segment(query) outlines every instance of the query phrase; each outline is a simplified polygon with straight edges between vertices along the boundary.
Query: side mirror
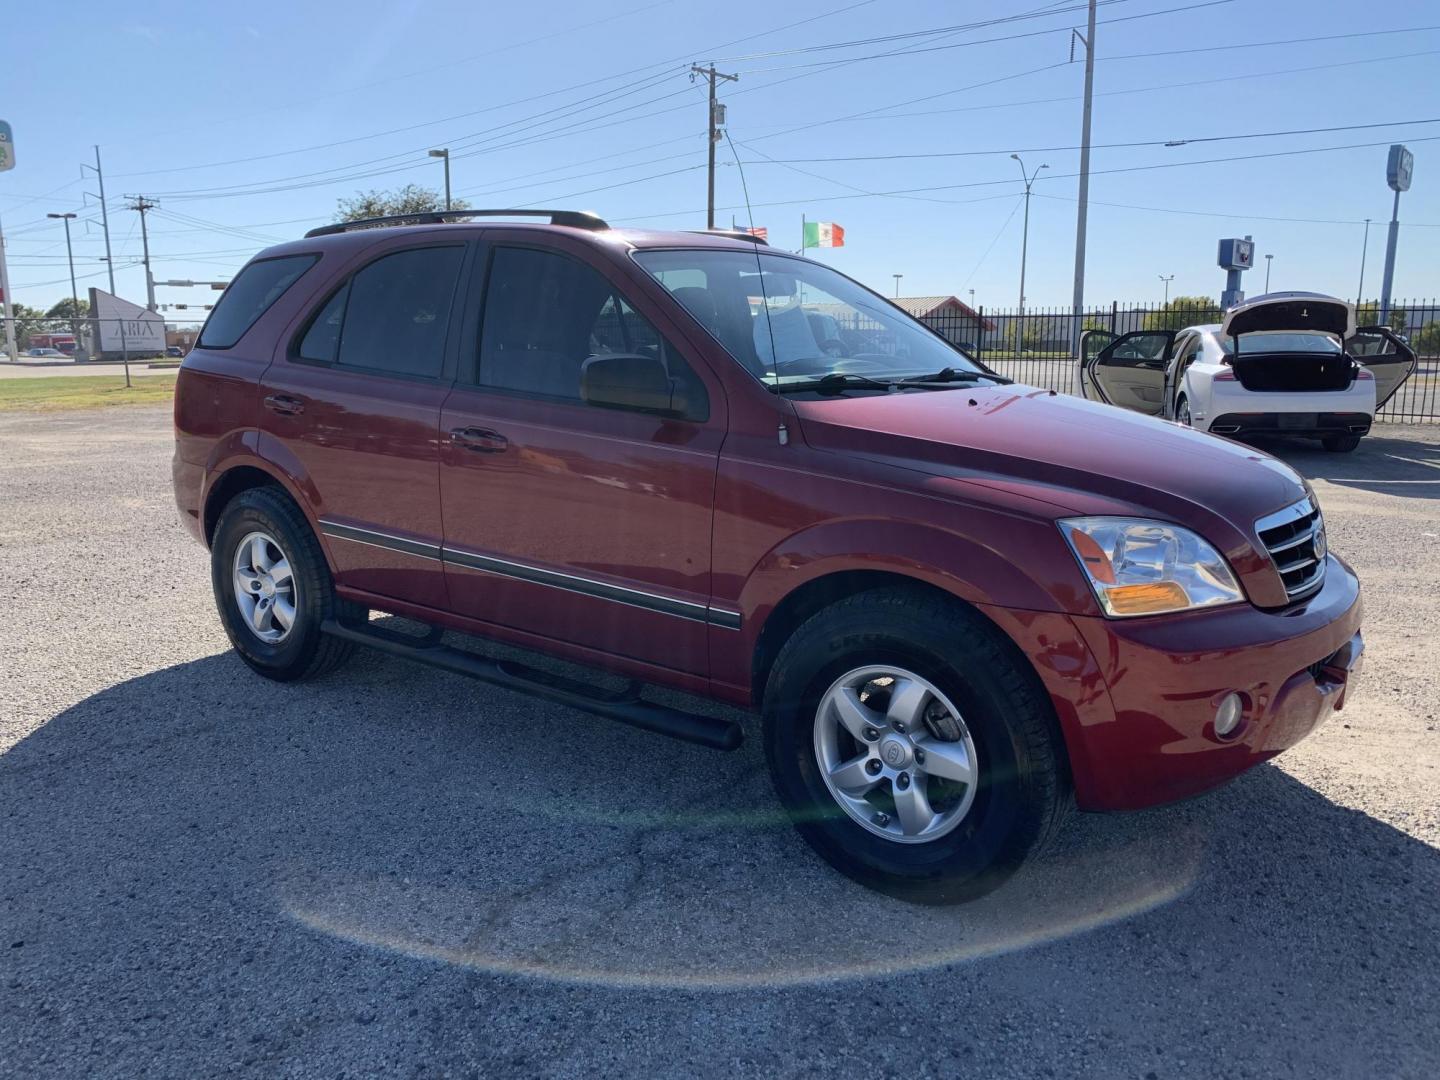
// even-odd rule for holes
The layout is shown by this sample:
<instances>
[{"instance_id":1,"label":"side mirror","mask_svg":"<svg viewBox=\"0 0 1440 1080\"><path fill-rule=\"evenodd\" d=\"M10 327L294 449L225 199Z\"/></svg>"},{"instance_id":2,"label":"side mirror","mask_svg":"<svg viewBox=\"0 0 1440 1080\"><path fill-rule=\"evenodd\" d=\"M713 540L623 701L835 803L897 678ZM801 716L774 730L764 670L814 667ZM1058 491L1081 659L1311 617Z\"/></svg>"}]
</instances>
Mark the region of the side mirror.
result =
<instances>
[{"instance_id":1,"label":"side mirror","mask_svg":"<svg viewBox=\"0 0 1440 1080\"><path fill-rule=\"evenodd\" d=\"M637 354L606 354L592 356L583 363L581 371L581 396L589 405L646 412L675 416L684 414L685 406L664 364L658 358Z\"/></svg>"}]
</instances>

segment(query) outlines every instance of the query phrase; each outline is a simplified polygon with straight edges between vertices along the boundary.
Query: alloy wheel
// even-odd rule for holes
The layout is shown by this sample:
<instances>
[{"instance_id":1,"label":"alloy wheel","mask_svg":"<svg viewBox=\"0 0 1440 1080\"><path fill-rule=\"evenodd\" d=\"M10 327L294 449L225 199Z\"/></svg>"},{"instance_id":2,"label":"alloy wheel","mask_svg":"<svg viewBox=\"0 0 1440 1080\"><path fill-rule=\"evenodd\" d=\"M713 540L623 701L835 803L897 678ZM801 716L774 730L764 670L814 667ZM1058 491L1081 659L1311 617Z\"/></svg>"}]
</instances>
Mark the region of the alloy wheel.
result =
<instances>
[{"instance_id":1,"label":"alloy wheel","mask_svg":"<svg viewBox=\"0 0 1440 1080\"><path fill-rule=\"evenodd\" d=\"M236 548L233 563L233 589L235 603L247 628L260 640L268 644L278 644L288 636L296 619L299 597L289 559L274 537L262 531L254 531L244 536Z\"/></svg>"},{"instance_id":2,"label":"alloy wheel","mask_svg":"<svg viewBox=\"0 0 1440 1080\"><path fill-rule=\"evenodd\" d=\"M853 669L836 680L820 699L814 722L814 750L820 773L836 802L849 817L870 832L893 842L911 844L930 842L951 832L966 816L974 802L979 770L975 744L959 711L930 681L903 669L889 666L869 666Z\"/></svg>"}]
</instances>

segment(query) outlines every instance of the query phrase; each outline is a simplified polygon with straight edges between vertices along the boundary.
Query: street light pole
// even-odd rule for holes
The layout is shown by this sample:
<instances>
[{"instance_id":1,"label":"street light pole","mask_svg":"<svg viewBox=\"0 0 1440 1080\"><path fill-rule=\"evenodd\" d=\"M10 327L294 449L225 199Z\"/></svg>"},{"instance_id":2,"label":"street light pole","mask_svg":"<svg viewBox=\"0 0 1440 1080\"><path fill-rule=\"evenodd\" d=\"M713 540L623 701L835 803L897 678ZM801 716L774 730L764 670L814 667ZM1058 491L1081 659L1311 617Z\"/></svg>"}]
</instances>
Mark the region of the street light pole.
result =
<instances>
[{"instance_id":1,"label":"street light pole","mask_svg":"<svg viewBox=\"0 0 1440 1080\"><path fill-rule=\"evenodd\" d=\"M904 274L895 273L897 274L891 274L895 281L895 297L898 298L900 294L900 282Z\"/></svg>"},{"instance_id":2,"label":"street light pole","mask_svg":"<svg viewBox=\"0 0 1440 1080\"><path fill-rule=\"evenodd\" d=\"M79 311L78 304L78 292L76 284L69 222L77 216L74 212L67 213L48 213L47 218L60 219L64 223L69 271L72 288L72 335L75 340L75 348L78 354L81 347L81 339L78 320Z\"/></svg>"},{"instance_id":3,"label":"street light pole","mask_svg":"<svg viewBox=\"0 0 1440 1080\"><path fill-rule=\"evenodd\" d=\"M1265 292L1268 294L1270 290L1270 285L1271 263L1273 259L1273 254L1265 254L1266 264Z\"/></svg>"},{"instance_id":4,"label":"street light pole","mask_svg":"<svg viewBox=\"0 0 1440 1080\"><path fill-rule=\"evenodd\" d=\"M1025 200L1024 221L1022 231L1022 253L1020 275L1020 286L1018 316L1017 354L1023 342L1023 320L1024 316L1026 267L1028 251L1028 223L1030 207L1031 189L1038 172L1048 168L1048 164L1041 164L1031 173L1027 175L1023 161L1018 154L1013 153L1009 156L1017 162L1021 168L1024 185L1024 196Z\"/></svg>"},{"instance_id":5,"label":"street light pole","mask_svg":"<svg viewBox=\"0 0 1440 1080\"><path fill-rule=\"evenodd\" d=\"M1359 282L1357 290L1357 308L1363 304L1363 287L1368 247L1368 232L1372 219L1366 218L1364 222L1364 231L1362 243L1362 252Z\"/></svg>"},{"instance_id":6,"label":"street light pole","mask_svg":"<svg viewBox=\"0 0 1440 1080\"><path fill-rule=\"evenodd\" d=\"M444 209L447 211L451 210L452 201L451 196L450 167L450 152L448 148L428 150L428 156L443 159L444 175Z\"/></svg>"},{"instance_id":7,"label":"street light pole","mask_svg":"<svg viewBox=\"0 0 1440 1080\"><path fill-rule=\"evenodd\" d=\"M1170 284L1175 275L1158 275L1159 279L1164 283L1164 306L1168 309L1168 292Z\"/></svg>"}]
</instances>

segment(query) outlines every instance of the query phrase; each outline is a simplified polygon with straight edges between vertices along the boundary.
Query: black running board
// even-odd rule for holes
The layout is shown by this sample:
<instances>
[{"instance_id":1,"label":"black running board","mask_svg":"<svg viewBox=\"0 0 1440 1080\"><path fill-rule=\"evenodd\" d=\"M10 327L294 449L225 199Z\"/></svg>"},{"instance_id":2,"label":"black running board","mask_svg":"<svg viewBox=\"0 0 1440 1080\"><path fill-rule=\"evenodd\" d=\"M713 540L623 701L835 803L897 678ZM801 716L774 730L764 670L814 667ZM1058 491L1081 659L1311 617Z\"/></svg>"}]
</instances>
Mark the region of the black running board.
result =
<instances>
[{"instance_id":1,"label":"black running board","mask_svg":"<svg viewBox=\"0 0 1440 1080\"><path fill-rule=\"evenodd\" d=\"M659 734L721 750L736 750L744 740L741 725L734 721L683 712L643 700L638 695L639 683L632 683L623 691L609 692L523 665L486 658L442 643L442 630L432 627L425 637L404 634L371 624L359 625L327 619L322 625L323 631L336 637L362 644L409 660L538 697Z\"/></svg>"}]
</instances>

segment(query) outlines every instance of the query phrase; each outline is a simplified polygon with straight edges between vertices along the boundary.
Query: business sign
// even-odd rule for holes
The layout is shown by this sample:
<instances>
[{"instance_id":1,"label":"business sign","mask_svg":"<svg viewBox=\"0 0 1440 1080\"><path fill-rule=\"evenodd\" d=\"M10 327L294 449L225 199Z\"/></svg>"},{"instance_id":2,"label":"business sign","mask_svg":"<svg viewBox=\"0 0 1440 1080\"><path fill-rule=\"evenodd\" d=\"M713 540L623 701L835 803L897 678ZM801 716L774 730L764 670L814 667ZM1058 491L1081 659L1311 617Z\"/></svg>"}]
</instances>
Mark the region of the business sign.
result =
<instances>
[{"instance_id":1,"label":"business sign","mask_svg":"<svg viewBox=\"0 0 1440 1080\"><path fill-rule=\"evenodd\" d=\"M1390 188L1397 192L1407 191L1410 187L1413 174L1413 153L1401 144L1395 144L1390 147L1387 165L1387 181Z\"/></svg>"},{"instance_id":2,"label":"business sign","mask_svg":"<svg viewBox=\"0 0 1440 1080\"><path fill-rule=\"evenodd\" d=\"M1246 271L1253 266L1254 250L1253 240L1239 238L1220 239L1217 262L1222 269Z\"/></svg>"},{"instance_id":3,"label":"business sign","mask_svg":"<svg viewBox=\"0 0 1440 1080\"><path fill-rule=\"evenodd\" d=\"M89 290L90 304L90 318L94 323L99 352L103 354L119 354L127 352L132 355L164 354L166 346L164 319L157 313L96 288Z\"/></svg>"},{"instance_id":4,"label":"business sign","mask_svg":"<svg viewBox=\"0 0 1440 1080\"><path fill-rule=\"evenodd\" d=\"M0 119L0 171L6 171L12 169L15 164L15 156L13 134L10 124Z\"/></svg>"}]
</instances>

